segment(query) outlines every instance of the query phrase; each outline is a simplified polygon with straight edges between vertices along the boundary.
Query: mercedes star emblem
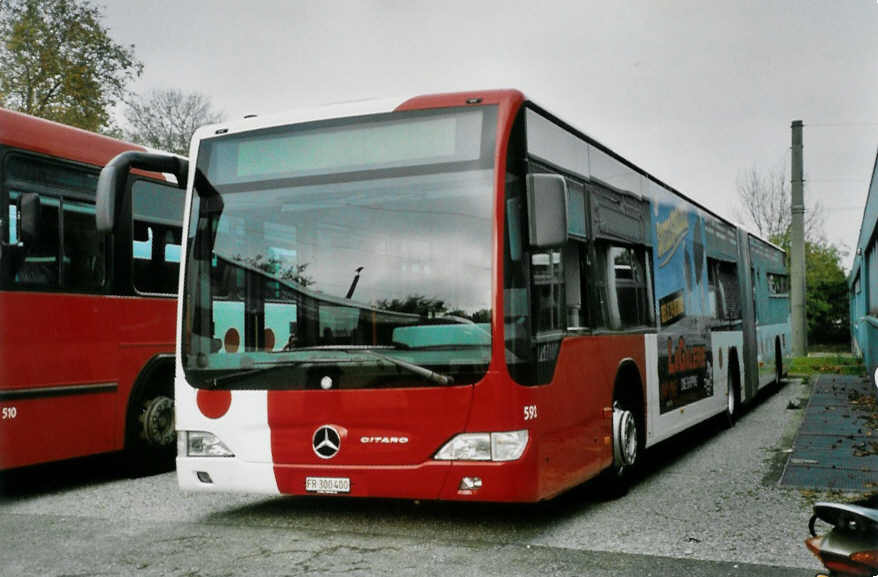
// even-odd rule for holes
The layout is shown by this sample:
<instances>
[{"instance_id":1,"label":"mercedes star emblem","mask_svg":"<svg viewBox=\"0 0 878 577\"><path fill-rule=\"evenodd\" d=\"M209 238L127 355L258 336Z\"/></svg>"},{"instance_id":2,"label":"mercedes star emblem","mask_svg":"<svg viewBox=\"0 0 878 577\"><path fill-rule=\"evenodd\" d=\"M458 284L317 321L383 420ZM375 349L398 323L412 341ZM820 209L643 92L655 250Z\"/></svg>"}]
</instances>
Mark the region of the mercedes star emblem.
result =
<instances>
[{"instance_id":1,"label":"mercedes star emblem","mask_svg":"<svg viewBox=\"0 0 878 577\"><path fill-rule=\"evenodd\" d=\"M334 457L338 452L340 448L340 436L337 430L333 426L325 425L318 428L315 432L312 441L312 445L315 452L320 458L327 459Z\"/></svg>"}]
</instances>

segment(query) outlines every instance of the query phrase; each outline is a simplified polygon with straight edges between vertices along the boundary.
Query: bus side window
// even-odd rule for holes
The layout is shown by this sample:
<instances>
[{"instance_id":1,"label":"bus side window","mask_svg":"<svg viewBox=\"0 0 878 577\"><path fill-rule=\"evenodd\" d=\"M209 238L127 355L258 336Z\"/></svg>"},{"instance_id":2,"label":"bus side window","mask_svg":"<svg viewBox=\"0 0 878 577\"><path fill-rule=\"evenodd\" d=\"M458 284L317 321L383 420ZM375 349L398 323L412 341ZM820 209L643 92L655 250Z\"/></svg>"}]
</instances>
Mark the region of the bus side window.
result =
<instances>
[{"instance_id":1,"label":"bus side window","mask_svg":"<svg viewBox=\"0 0 878 577\"><path fill-rule=\"evenodd\" d=\"M599 325L612 329L623 329L651 325L654 321L651 271L648 267L651 260L646 250L641 247L630 247L601 243L595 244L596 262L594 283L597 300L593 305Z\"/></svg>"},{"instance_id":2,"label":"bus side window","mask_svg":"<svg viewBox=\"0 0 878 577\"><path fill-rule=\"evenodd\" d=\"M42 197L40 205L40 236L29 246L24 247L25 252L21 263L14 272L14 280L17 284L47 288L59 288L60 216L60 199L49 197ZM10 191L10 201L18 197L19 193Z\"/></svg>"},{"instance_id":3,"label":"bus side window","mask_svg":"<svg viewBox=\"0 0 878 577\"><path fill-rule=\"evenodd\" d=\"M755 267L751 266L751 298L753 305L753 309L756 322L757 326L760 324L758 298L757 299L758 289L757 285L759 281L758 272Z\"/></svg>"},{"instance_id":4,"label":"bus side window","mask_svg":"<svg viewBox=\"0 0 878 577\"><path fill-rule=\"evenodd\" d=\"M140 293L167 294L177 293L181 253L181 227L183 192L173 186L146 180L136 180L132 186L133 228L132 248L133 268L132 280L134 288Z\"/></svg>"},{"instance_id":5,"label":"bus side window","mask_svg":"<svg viewBox=\"0 0 878 577\"><path fill-rule=\"evenodd\" d=\"M769 285L769 294L775 296L781 296L789 294L789 276L787 275L772 273L768 273L767 277Z\"/></svg>"},{"instance_id":6,"label":"bus side window","mask_svg":"<svg viewBox=\"0 0 878 577\"><path fill-rule=\"evenodd\" d=\"M143 222L135 221L134 226L134 236L132 240L132 254L133 258L132 279L135 289L141 292L148 293L157 292L154 282L153 265L153 259L155 239L152 227Z\"/></svg>"},{"instance_id":7,"label":"bus side window","mask_svg":"<svg viewBox=\"0 0 878 577\"><path fill-rule=\"evenodd\" d=\"M718 263L718 283L723 295L723 302L724 308L721 313L723 318L731 322L737 321L741 319L740 293L737 266L735 263L720 261Z\"/></svg>"},{"instance_id":8,"label":"bus side window","mask_svg":"<svg viewBox=\"0 0 878 577\"><path fill-rule=\"evenodd\" d=\"M533 290L535 333L546 333L564 330L567 321L564 309L564 268L560 250L550 250L531 254L531 274Z\"/></svg>"},{"instance_id":9,"label":"bus side window","mask_svg":"<svg viewBox=\"0 0 878 577\"><path fill-rule=\"evenodd\" d=\"M14 203L10 203L9 207L9 244L14 245L18 243L17 223L18 213L16 205Z\"/></svg>"},{"instance_id":10,"label":"bus side window","mask_svg":"<svg viewBox=\"0 0 878 577\"><path fill-rule=\"evenodd\" d=\"M708 258L708 276L710 307L710 316L723 321L734 322L741 318L737 272L737 267L734 263Z\"/></svg>"},{"instance_id":11,"label":"bus side window","mask_svg":"<svg viewBox=\"0 0 878 577\"><path fill-rule=\"evenodd\" d=\"M531 253L531 280L534 305L534 333L539 334L556 333L558 337L566 331L586 329L588 322L588 307L584 306L584 297L587 292L587 263L586 198L584 185L573 177L565 175L568 197L567 215L568 227L568 239L566 244L558 249ZM531 167L535 172L550 173L554 171L535 164Z\"/></svg>"},{"instance_id":12,"label":"bus side window","mask_svg":"<svg viewBox=\"0 0 878 577\"><path fill-rule=\"evenodd\" d=\"M157 224L135 221L135 233L133 241L133 280L135 288L141 292L148 293L173 294L177 292L177 285L179 272L181 233L178 229Z\"/></svg>"},{"instance_id":13,"label":"bus side window","mask_svg":"<svg viewBox=\"0 0 878 577\"><path fill-rule=\"evenodd\" d=\"M568 242L562 249L565 292L566 316L566 328L572 331L582 330L588 327L589 319L587 302L588 286L588 253L586 216L586 195L585 186L578 181L568 177Z\"/></svg>"},{"instance_id":14,"label":"bus side window","mask_svg":"<svg viewBox=\"0 0 878 577\"><path fill-rule=\"evenodd\" d=\"M579 330L587 327L587 321L586 308L583 302L583 280L586 276L584 266L584 260L586 247L585 243L571 241L562 249L565 292L565 299L567 315L566 320L568 330Z\"/></svg>"},{"instance_id":15,"label":"bus side window","mask_svg":"<svg viewBox=\"0 0 878 577\"><path fill-rule=\"evenodd\" d=\"M712 259L708 258L708 282L709 316L716 319L723 318L725 309L724 302L723 287L718 282L718 269L719 263Z\"/></svg>"},{"instance_id":16,"label":"bus side window","mask_svg":"<svg viewBox=\"0 0 878 577\"><path fill-rule=\"evenodd\" d=\"M76 290L98 289L104 285L106 277L106 257L104 236L97 233L94 224L95 215L93 205L65 200L63 204L63 217L64 257L62 263L62 286Z\"/></svg>"}]
</instances>

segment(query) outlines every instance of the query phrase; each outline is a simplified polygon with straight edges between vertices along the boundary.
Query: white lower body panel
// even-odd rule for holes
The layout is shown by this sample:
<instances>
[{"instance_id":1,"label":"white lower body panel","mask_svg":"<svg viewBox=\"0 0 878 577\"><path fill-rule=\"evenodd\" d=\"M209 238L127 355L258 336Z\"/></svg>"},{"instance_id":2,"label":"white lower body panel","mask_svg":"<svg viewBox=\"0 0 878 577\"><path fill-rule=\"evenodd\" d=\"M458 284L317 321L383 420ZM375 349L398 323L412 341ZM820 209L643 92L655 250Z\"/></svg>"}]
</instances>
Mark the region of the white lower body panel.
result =
<instances>
[{"instance_id":1,"label":"white lower body panel","mask_svg":"<svg viewBox=\"0 0 878 577\"><path fill-rule=\"evenodd\" d=\"M729 351L734 348L738 351L739 370L742 355L743 335L741 331L711 332L711 364L709 372L712 378L713 388L711 395L681 407L662 413L660 409L660 387L658 371L659 361L657 334L645 335L645 358L647 369L646 381L647 395L647 447L662 441L726 410L730 391L730 384L728 376ZM744 375L741 370L738 375Z\"/></svg>"}]
</instances>

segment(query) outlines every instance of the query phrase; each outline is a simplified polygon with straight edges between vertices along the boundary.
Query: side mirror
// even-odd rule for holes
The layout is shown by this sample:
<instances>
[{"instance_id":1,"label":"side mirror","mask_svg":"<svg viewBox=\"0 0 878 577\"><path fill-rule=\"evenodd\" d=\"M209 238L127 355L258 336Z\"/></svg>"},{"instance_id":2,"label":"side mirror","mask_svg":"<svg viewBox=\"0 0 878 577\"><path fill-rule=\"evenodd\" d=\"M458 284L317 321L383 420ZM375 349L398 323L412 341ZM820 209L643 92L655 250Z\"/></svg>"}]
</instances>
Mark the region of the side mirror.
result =
<instances>
[{"instance_id":1,"label":"side mirror","mask_svg":"<svg viewBox=\"0 0 878 577\"><path fill-rule=\"evenodd\" d=\"M183 158L163 153L135 151L126 151L116 156L102 169L98 179L96 195L96 227L99 232L112 232L118 223L119 212L124 200L124 196L126 192L125 186L131 169L139 169L153 172L174 174L179 188L185 189L188 176L188 161Z\"/></svg>"},{"instance_id":2,"label":"side mirror","mask_svg":"<svg viewBox=\"0 0 878 577\"><path fill-rule=\"evenodd\" d=\"M32 245L36 241L39 236L40 210L41 202L38 193L24 193L18 198L19 238L19 242L26 246Z\"/></svg>"},{"instance_id":3,"label":"side mirror","mask_svg":"<svg viewBox=\"0 0 878 577\"><path fill-rule=\"evenodd\" d=\"M527 179L527 193L530 245L535 248L543 249L556 248L564 245L568 239L567 206L567 186L564 177L556 174L528 174Z\"/></svg>"}]
</instances>

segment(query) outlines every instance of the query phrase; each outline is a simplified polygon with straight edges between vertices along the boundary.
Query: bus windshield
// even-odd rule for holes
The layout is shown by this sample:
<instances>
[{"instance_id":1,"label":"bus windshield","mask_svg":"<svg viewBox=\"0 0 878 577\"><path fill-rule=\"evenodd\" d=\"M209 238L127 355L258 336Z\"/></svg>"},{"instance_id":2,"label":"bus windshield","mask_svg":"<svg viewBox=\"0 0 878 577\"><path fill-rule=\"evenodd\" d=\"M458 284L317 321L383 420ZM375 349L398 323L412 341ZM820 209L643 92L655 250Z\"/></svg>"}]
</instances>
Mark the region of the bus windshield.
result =
<instances>
[{"instance_id":1,"label":"bus windshield","mask_svg":"<svg viewBox=\"0 0 878 577\"><path fill-rule=\"evenodd\" d=\"M234 389L382 388L474 383L485 375L490 358L493 169L496 123L495 107L396 113L294 125L216 137L200 143L190 221L184 295L182 358L188 381L195 386Z\"/></svg>"}]
</instances>

